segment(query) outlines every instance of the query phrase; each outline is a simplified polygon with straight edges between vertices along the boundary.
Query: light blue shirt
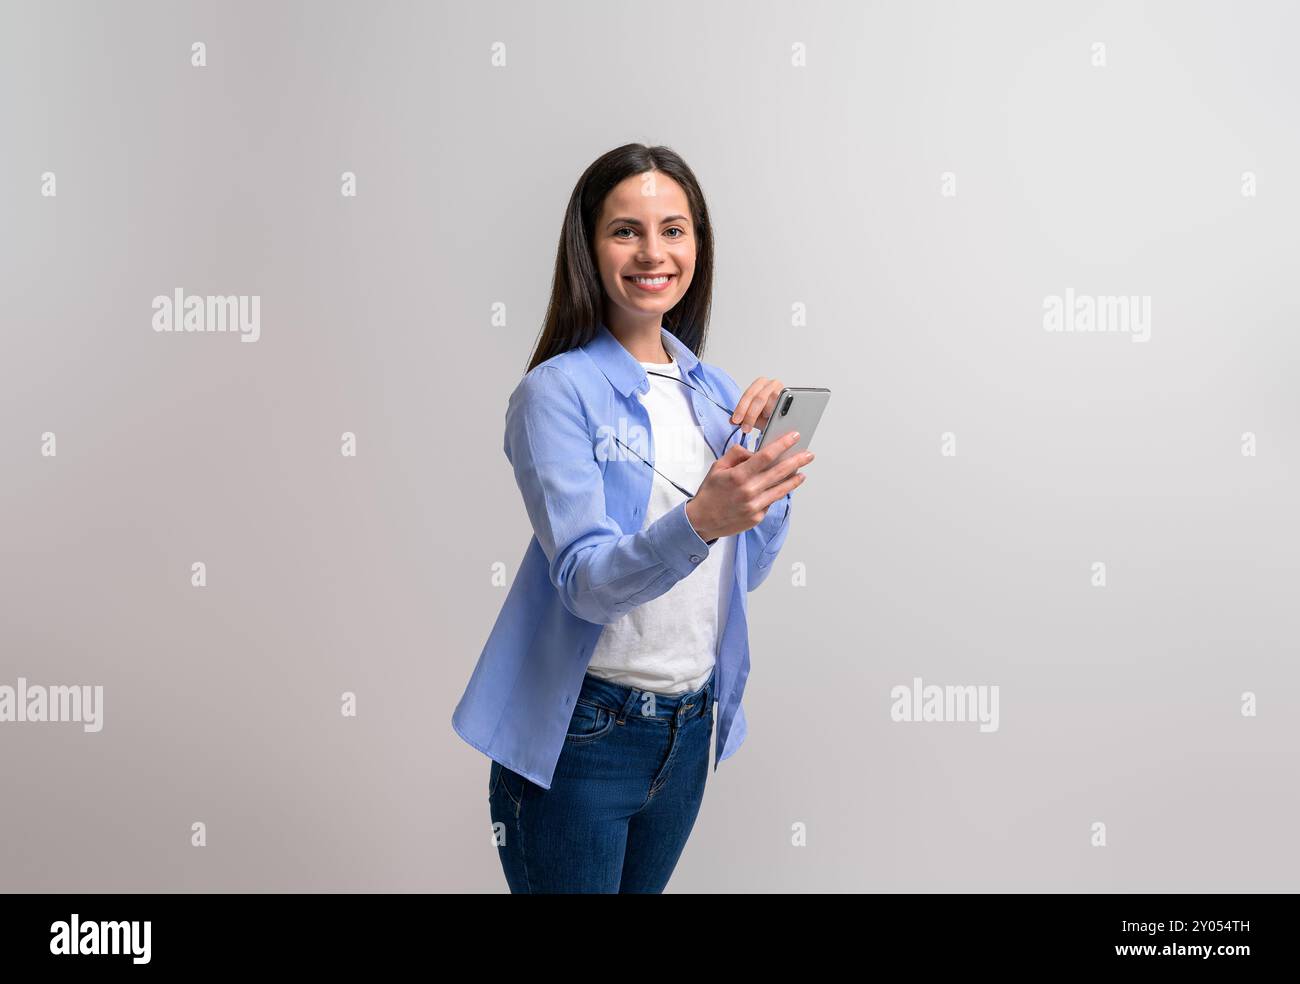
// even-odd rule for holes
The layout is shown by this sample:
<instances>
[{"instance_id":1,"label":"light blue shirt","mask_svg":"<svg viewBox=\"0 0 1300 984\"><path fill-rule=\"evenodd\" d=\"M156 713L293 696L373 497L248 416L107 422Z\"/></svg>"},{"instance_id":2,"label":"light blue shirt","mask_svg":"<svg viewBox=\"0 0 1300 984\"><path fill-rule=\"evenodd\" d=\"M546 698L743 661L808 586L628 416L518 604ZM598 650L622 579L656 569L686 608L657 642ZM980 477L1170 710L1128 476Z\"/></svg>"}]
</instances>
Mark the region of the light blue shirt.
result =
<instances>
[{"instance_id":1,"label":"light blue shirt","mask_svg":"<svg viewBox=\"0 0 1300 984\"><path fill-rule=\"evenodd\" d=\"M636 606L666 593L708 556L711 547L693 530L682 502L642 529L655 473L618 441L655 463L649 414L637 396L650 388L646 371L602 322L590 342L539 363L525 375L510 396L506 412L504 451L514 470L534 534L451 722L457 734L474 748L548 790L588 665L601 630ZM717 719L714 769L738 750L748 733L741 701L750 667L747 627L747 595L765 580L789 530L790 492L770 505L762 522L736 538L732 597L716 660ZM734 408L741 390L725 371L700 361L675 335L661 327L663 346L679 365L684 379L728 408ZM716 454L725 454L724 442L742 443L745 438L724 410L699 393L688 391L696 421Z\"/></svg>"}]
</instances>

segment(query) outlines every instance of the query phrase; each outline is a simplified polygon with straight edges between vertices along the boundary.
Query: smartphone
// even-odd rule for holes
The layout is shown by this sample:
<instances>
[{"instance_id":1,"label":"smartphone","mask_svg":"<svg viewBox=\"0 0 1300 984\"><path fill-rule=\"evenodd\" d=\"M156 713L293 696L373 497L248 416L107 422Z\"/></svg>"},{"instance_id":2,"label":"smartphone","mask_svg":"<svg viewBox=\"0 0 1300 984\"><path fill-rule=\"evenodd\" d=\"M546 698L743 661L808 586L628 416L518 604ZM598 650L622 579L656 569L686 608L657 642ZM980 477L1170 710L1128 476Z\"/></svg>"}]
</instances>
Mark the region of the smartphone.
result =
<instances>
[{"instance_id":1,"label":"smartphone","mask_svg":"<svg viewBox=\"0 0 1300 984\"><path fill-rule=\"evenodd\" d=\"M785 387L779 394L775 408L760 437L754 452L761 450L765 444L778 439L792 431L798 431L801 437L777 459L779 461L808 449L814 432L830 398L830 390L826 388L798 387Z\"/></svg>"}]
</instances>

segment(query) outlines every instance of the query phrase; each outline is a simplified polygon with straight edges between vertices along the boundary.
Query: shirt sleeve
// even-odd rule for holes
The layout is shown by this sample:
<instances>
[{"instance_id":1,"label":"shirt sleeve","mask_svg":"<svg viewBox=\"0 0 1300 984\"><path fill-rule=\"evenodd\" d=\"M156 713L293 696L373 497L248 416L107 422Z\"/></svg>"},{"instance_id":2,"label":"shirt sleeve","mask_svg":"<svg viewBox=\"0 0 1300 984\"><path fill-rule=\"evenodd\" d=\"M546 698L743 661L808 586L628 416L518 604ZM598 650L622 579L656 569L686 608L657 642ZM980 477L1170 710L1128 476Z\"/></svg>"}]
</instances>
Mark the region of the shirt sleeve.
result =
<instances>
[{"instance_id":1,"label":"shirt sleeve","mask_svg":"<svg viewBox=\"0 0 1300 984\"><path fill-rule=\"evenodd\" d=\"M617 620L633 608L663 594L688 575L709 555L710 547L692 527L685 511L685 500L636 533L626 534L606 510L603 475L583 407L573 381L557 366L540 365L529 371L511 395L506 414L504 451L513 468L535 534L547 558L550 579L568 610L586 621L607 624Z\"/></svg>"}]
</instances>

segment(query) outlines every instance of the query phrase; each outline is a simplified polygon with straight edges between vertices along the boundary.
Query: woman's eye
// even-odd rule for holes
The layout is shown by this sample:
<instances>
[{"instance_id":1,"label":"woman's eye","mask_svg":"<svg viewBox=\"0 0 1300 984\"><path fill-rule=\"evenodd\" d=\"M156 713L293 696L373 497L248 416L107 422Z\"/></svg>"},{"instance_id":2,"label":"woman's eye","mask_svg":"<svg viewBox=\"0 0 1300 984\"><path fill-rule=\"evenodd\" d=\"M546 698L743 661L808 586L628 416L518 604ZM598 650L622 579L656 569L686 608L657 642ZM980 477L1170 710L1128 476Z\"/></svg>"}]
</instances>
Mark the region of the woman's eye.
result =
<instances>
[{"instance_id":1,"label":"woman's eye","mask_svg":"<svg viewBox=\"0 0 1300 984\"><path fill-rule=\"evenodd\" d=\"M621 237L621 233L626 231L635 233L635 230L630 227L621 227L615 231L616 238L627 238L625 237ZM680 227L670 227L670 229L664 232L676 231L682 235L670 237L671 238L681 238L686 235L685 231Z\"/></svg>"}]
</instances>

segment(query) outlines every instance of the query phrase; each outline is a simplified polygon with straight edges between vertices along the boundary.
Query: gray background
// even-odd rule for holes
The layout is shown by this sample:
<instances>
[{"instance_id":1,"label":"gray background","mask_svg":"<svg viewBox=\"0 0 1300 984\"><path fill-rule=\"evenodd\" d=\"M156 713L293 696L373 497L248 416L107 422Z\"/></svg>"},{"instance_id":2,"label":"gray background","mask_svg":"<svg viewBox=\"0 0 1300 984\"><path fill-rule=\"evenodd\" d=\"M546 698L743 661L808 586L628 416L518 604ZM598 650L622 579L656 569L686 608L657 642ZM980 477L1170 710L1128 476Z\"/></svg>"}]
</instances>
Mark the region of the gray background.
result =
<instances>
[{"instance_id":1,"label":"gray background","mask_svg":"<svg viewBox=\"0 0 1300 984\"><path fill-rule=\"evenodd\" d=\"M0 888L11 890L505 890L488 829L486 759L455 736L448 720L507 591L489 580L498 561L512 578L531 531L501 445L504 411L544 315L563 206L579 174L598 154L627 141L669 144L703 183L718 235L715 313L705 357L746 383L760 374L834 390L777 570L751 598L750 738L715 774L670 890L1288 891L1297 888L1297 421L1297 37L1300 15L1286 3L944 4L589 2L535 4L5 3L0 19L0 247L4 350L0 359L0 682L103 684L105 725L0 724ZM154 333L150 300L178 286L197 294L261 294L262 338ZM1151 340L1044 332L1042 298L1065 291L1152 296ZM932 684L998 684L1002 727L890 722L888 690L917 676ZM41 432L58 434L58 458L39 456ZM358 198L339 195L343 170L358 173ZM355 460L338 454L343 430L359 435ZM208 563L208 588L189 586L193 561ZM57 173L58 198L39 196L43 171ZM189 846L193 821L208 824L208 847ZM207 42L208 67L189 66L194 40ZM339 696L357 693L359 717L340 716ZM1092 822L1107 823L1109 846L1090 847ZM1107 562L1108 587L1090 586L1094 560ZM1258 718L1239 713L1245 690L1258 693ZM1258 198L1240 195L1245 170L1258 174ZM957 197L940 196L941 172L957 174ZM807 304L808 326L790 327L791 304ZM1242 432L1258 434L1258 456L1241 456ZM1107 67L1090 65L1092 42L1107 43ZM489 65L494 41L507 43L507 67ZM807 44L807 68L790 67L793 43ZM957 457L939 454L944 431L957 435ZM794 823L807 824L807 847L790 846Z\"/></svg>"}]
</instances>

